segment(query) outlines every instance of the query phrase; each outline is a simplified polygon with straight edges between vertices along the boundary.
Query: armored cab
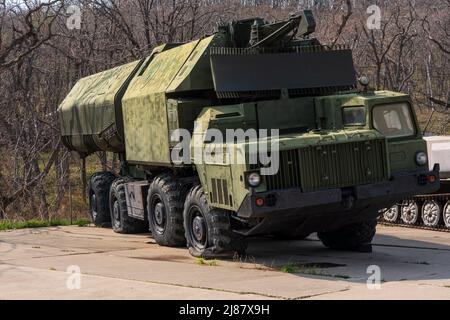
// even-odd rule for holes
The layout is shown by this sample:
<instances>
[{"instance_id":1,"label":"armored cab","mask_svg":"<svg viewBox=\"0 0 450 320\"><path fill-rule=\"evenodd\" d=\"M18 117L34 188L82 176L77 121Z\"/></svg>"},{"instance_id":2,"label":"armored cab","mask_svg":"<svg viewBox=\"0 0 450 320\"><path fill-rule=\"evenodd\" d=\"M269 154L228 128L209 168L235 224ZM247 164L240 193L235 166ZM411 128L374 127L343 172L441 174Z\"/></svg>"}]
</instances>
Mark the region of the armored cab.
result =
<instances>
[{"instance_id":1,"label":"armored cab","mask_svg":"<svg viewBox=\"0 0 450 320\"><path fill-rule=\"evenodd\" d=\"M421 135L410 97L402 93L372 91L368 87L358 90L351 50L343 46L326 46L312 36L316 25L311 11L301 11L285 20L271 23L258 18L235 21L219 27L214 34L188 43L161 45L144 59L80 80L60 107L61 132L66 146L84 156L100 150L118 153L122 164L120 173L97 173L91 180L89 191L92 217L96 224L110 223L115 231L125 233L141 231L149 227L158 244L169 246L188 246L194 256L214 256L245 251L245 237L260 234L269 234L287 238L301 238L316 231L326 246L339 249L366 250L375 234L376 221L380 209L413 194L433 192L440 186L438 165L429 170L425 142Z\"/></svg>"}]
</instances>

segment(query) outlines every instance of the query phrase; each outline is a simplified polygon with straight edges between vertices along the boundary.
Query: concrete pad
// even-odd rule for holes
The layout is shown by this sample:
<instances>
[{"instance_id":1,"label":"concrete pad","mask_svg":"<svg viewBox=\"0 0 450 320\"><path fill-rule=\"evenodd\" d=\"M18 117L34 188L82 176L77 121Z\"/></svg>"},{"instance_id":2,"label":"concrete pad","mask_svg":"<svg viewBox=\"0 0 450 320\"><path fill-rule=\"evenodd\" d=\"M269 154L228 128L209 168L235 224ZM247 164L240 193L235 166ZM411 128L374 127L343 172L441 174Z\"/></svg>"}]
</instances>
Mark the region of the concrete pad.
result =
<instances>
[{"instance_id":1,"label":"concrete pad","mask_svg":"<svg viewBox=\"0 0 450 320\"><path fill-rule=\"evenodd\" d=\"M257 294L271 298L295 299L325 293L346 290L348 285L341 282L322 279L314 279L302 278L295 275L265 270L230 268L219 265L211 267L197 265L194 260L187 263L160 261L153 261L121 257L108 254L98 254L94 255L86 255L58 256L50 258L34 259L33 267L40 269L66 271L69 266L74 265L79 266L83 274L109 277L115 279L124 279L162 284L171 284L176 286L191 287L241 293ZM28 261L19 259L14 261L9 261L8 264L19 266L25 265Z\"/></svg>"},{"instance_id":2,"label":"concrete pad","mask_svg":"<svg viewBox=\"0 0 450 320\"><path fill-rule=\"evenodd\" d=\"M0 265L0 277L2 280L0 284L0 300L33 299L67 300L116 299L124 300L151 299L157 300L161 299L178 300L193 299L232 300L236 299L243 300L251 300L268 299L257 295L234 293L201 289L150 283L120 279L113 279L105 277L83 275L80 284L80 289L69 290L67 286L68 274L63 272L37 269L25 267L17 267L5 265Z\"/></svg>"},{"instance_id":3,"label":"concrete pad","mask_svg":"<svg viewBox=\"0 0 450 320\"><path fill-rule=\"evenodd\" d=\"M69 227L26 230L0 233L0 298L11 299L22 298L31 299L35 298L100 299L106 298L177 299L245 299L399 299L450 299L450 233L391 227L379 227L379 232L375 240L373 253L355 253L334 251L324 248L315 235L304 241L278 241L268 238L251 239L247 257L239 260L225 260L215 261L213 266L202 265L183 248L166 248L158 246L148 235L118 235L107 229ZM84 286L79 291L69 291L64 285L67 278L66 269L73 265L80 266ZM382 290L369 290L366 284L369 277L368 266L376 266L381 269ZM291 273L280 272L288 268Z\"/></svg>"},{"instance_id":4,"label":"concrete pad","mask_svg":"<svg viewBox=\"0 0 450 320\"><path fill-rule=\"evenodd\" d=\"M357 299L364 300L450 300L450 287L445 287L428 283L424 283L415 281L406 281L408 282L394 283L388 283L382 284L381 289L370 290L364 285L351 287L353 289L343 292L327 294L309 298L309 300L353 300Z\"/></svg>"}]
</instances>

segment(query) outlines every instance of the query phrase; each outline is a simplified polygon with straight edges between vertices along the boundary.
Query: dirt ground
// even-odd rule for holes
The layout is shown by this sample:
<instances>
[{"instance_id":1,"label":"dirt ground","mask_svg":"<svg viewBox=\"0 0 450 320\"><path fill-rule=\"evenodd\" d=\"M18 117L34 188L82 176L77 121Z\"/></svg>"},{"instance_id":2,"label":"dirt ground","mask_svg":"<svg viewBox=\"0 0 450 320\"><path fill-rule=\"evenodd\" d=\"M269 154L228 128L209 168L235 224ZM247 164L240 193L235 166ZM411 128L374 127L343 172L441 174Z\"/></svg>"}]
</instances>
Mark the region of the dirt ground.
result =
<instances>
[{"instance_id":1,"label":"dirt ground","mask_svg":"<svg viewBox=\"0 0 450 320\"><path fill-rule=\"evenodd\" d=\"M324 248L314 235L304 241L278 241L268 238L256 238L249 241L248 257L242 259L207 261L192 258L186 249L161 248L147 235L118 235L107 229L69 227L20 230L0 233L0 299L222 299L226 300L241 299L450 299L450 233L379 226L373 253L338 252Z\"/></svg>"}]
</instances>

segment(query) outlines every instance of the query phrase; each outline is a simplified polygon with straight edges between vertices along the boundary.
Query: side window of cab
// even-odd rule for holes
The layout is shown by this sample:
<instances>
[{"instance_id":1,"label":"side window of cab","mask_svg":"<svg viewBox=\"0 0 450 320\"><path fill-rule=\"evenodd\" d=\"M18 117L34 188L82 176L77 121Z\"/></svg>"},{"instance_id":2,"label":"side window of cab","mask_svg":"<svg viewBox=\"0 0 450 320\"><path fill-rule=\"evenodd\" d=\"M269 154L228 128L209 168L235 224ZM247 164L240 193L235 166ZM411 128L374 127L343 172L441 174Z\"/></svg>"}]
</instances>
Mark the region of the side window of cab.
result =
<instances>
[{"instance_id":1,"label":"side window of cab","mask_svg":"<svg viewBox=\"0 0 450 320\"><path fill-rule=\"evenodd\" d=\"M366 107L364 106L352 106L350 107L344 107L342 110L342 115L343 123L344 127L361 126L365 126L366 124Z\"/></svg>"}]
</instances>

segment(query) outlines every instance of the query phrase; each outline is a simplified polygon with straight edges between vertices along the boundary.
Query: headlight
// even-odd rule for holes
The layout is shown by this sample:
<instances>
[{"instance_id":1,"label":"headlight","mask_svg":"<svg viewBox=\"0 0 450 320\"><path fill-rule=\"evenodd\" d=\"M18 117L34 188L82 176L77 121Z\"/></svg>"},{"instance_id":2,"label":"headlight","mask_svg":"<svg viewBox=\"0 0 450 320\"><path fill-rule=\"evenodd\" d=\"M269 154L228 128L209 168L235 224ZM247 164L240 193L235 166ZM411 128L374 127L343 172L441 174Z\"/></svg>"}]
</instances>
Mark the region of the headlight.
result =
<instances>
[{"instance_id":1,"label":"headlight","mask_svg":"<svg viewBox=\"0 0 450 320\"><path fill-rule=\"evenodd\" d=\"M416 154L416 163L421 166L425 166L428 162L428 157L426 153L424 152L420 152Z\"/></svg>"},{"instance_id":2,"label":"headlight","mask_svg":"<svg viewBox=\"0 0 450 320\"><path fill-rule=\"evenodd\" d=\"M360 84L365 87L369 85L370 81L368 77L366 76L362 76L358 79L360 83Z\"/></svg>"},{"instance_id":3,"label":"headlight","mask_svg":"<svg viewBox=\"0 0 450 320\"><path fill-rule=\"evenodd\" d=\"M260 174L255 172L256 173L251 173L248 177L248 182L250 186L254 188L258 187L261 183L261 178Z\"/></svg>"}]
</instances>

